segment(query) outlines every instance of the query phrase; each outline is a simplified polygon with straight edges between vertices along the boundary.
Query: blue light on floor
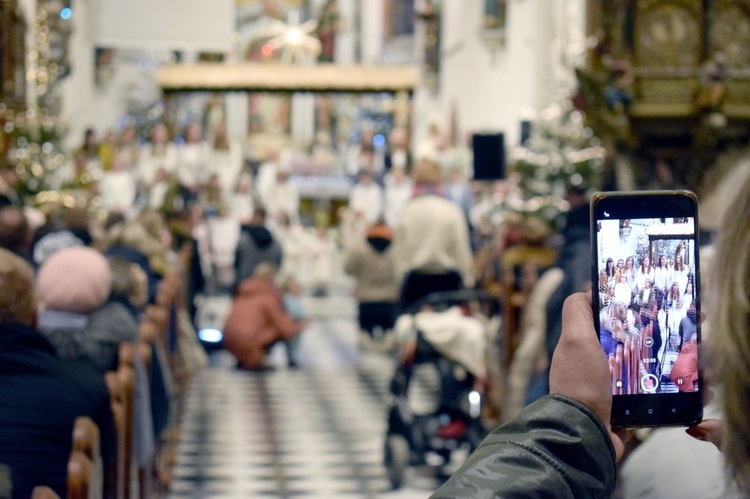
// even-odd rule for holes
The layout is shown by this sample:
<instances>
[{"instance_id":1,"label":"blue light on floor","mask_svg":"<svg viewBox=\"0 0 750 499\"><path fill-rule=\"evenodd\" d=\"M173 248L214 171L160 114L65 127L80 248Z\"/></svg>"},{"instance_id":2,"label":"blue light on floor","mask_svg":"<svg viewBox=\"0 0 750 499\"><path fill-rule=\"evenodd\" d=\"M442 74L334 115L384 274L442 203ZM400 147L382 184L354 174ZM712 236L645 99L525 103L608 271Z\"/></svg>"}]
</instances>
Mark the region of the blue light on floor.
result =
<instances>
[{"instance_id":1,"label":"blue light on floor","mask_svg":"<svg viewBox=\"0 0 750 499\"><path fill-rule=\"evenodd\" d=\"M72 12L71 8L66 7L61 10L60 15L61 19L66 20L70 19L72 16Z\"/></svg>"},{"instance_id":2,"label":"blue light on floor","mask_svg":"<svg viewBox=\"0 0 750 499\"><path fill-rule=\"evenodd\" d=\"M223 336L222 332L218 329L212 328L208 328L202 329L198 332L199 339L204 342L209 343L218 343L222 341Z\"/></svg>"}]
</instances>

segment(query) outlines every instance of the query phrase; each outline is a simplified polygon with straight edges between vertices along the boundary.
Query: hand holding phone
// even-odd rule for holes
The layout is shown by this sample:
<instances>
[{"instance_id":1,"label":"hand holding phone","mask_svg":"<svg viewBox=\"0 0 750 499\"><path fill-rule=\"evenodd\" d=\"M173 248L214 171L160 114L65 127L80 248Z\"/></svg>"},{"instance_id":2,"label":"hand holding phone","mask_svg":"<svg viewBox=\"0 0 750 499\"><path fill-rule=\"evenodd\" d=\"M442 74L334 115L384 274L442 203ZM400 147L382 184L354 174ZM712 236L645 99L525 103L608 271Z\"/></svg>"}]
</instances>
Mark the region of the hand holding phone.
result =
<instances>
[{"instance_id":1,"label":"hand holding phone","mask_svg":"<svg viewBox=\"0 0 750 499\"><path fill-rule=\"evenodd\" d=\"M550 371L550 392L566 396L586 406L603 422L609 431L615 450L617 462L622 457L626 443L633 434L620 429L614 429L610 426L611 402L612 398L610 386L607 376L609 371L607 361L593 332L593 316L591 308L591 293L573 293L564 303L562 314L562 332L553 356ZM581 369L582 364L586 365L586 369Z\"/></svg>"},{"instance_id":2,"label":"hand holding phone","mask_svg":"<svg viewBox=\"0 0 750 499\"><path fill-rule=\"evenodd\" d=\"M609 380L613 396L611 422L613 426L632 427L695 424L702 416L701 383L696 346L700 341L700 288L698 250L697 197L689 191L652 191L596 193L591 203L593 308L595 326L609 365Z\"/></svg>"}]
</instances>

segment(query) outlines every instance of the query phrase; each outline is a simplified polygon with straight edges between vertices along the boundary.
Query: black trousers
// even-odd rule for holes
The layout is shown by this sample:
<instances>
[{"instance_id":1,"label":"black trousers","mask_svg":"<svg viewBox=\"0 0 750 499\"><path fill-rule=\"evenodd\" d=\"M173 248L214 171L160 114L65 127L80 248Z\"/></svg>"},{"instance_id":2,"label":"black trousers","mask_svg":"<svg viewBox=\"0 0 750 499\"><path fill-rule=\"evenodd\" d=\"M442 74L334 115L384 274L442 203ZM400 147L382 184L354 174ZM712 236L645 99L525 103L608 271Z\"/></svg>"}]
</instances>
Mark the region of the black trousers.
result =
<instances>
[{"instance_id":1,"label":"black trousers","mask_svg":"<svg viewBox=\"0 0 750 499\"><path fill-rule=\"evenodd\" d=\"M395 302L360 302L358 308L358 317L360 329L367 332L371 335L378 325L383 331L392 329L394 322L394 318Z\"/></svg>"}]
</instances>

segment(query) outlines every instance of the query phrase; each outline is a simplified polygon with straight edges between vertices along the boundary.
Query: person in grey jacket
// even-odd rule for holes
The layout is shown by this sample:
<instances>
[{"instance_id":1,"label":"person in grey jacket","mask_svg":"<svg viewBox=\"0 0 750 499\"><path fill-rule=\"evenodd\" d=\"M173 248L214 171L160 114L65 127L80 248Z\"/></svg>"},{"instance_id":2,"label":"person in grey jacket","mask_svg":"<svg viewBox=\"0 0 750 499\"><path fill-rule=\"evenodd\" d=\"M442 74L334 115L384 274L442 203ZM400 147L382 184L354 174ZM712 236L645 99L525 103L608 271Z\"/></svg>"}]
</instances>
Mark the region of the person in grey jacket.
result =
<instances>
[{"instance_id":1,"label":"person in grey jacket","mask_svg":"<svg viewBox=\"0 0 750 499\"><path fill-rule=\"evenodd\" d=\"M562 333L552 360L550 379L551 393L533 403L514 419L490 433L451 478L433 494L432 498L456 498L511 497L600 498L610 497L615 489L616 463L622 456L631 432L610 427L611 400L612 400L608 362L600 345L594 327L590 293L576 293L565 301L562 314Z\"/></svg>"},{"instance_id":2,"label":"person in grey jacket","mask_svg":"<svg viewBox=\"0 0 750 499\"><path fill-rule=\"evenodd\" d=\"M253 276L256 266L262 262L272 263L278 269L281 265L283 254L282 247L265 225L266 213L264 209L256 209L248 223L241 226L240 235L235 255L235 283L234 290L244 280Z\"/></svg>"}]
</instances>

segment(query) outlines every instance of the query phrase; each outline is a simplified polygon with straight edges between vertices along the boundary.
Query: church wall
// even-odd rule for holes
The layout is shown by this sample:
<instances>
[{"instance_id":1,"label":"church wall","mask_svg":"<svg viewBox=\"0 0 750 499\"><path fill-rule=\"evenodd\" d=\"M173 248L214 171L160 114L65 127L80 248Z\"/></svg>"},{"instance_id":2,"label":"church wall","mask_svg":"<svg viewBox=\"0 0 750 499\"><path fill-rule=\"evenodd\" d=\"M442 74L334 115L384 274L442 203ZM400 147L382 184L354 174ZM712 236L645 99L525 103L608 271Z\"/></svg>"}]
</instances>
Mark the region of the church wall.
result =
<instances>
[{"instance_id":1,"label":"church wall","mask_svg":"<svg viewBox=\"0 0 750 499\"><path fill-rule=\"evenodd\" d=\"M584 2L580 0L517 0L508 2L505 43L497 48L490 48L480 39L483 0L445 0L443 15L443 53L439 92L434 100L436 109L432 110L447 124L453 105L457 109L459 126L462 132L471 131L504 132L508 146L517 145L520 135L520 121L533 118L534 114L560 98L560 82L556 76L560 63L559 46L569 44L568 31L583 31ZM431 118L422 116L419 121L426 122Z\"/></svg>"},{"instance_id":2,"label":"church wall","mask_svg":"<svg viewBox=\"0 0 750 499\"><path fill-rule=\"evenodd\" d=\"M460 132L477 131L501 131L505 133L508 147L517 144L520 133L520 123L559 97L559 84L554 75L559 63L558 45L570 30L583 31L584 0L508 0L505 44L491 49L481 40L481 31L483 0L443 0L441 16L441 68L436 88L422 88L415 93L414 144L423 138L431 121L440 121L446 128L454 108ZM75 31L72 37L70 50L73 72L62 84L64 112L69 122L68 147L76 147L80 142L85 128L93 126L101 136L107 128L116 127L126 108L128 96L144 73L136 58L119 62L109 83L98 88L94 82L94 48L97 44L95 0L77 0L74 6ZM384 57L383 36L382 0L369 0L356 4L357 0L340 0L343 21L335 56L339 62L348 63L359 53L365 63L380 63ZM244 131L243 117L234 111L230 117L230 130ZM181 46L176 39L169 50L182 49L188 61L195 56L196 47ZM361 32L355 33L357 24L361 25ZM238 54L230 54L230 59L236 59ZM420 42L416 39L415 45L419 50ZM571 14L571 5L578 11ZM318 11L318 1L312 9ZM359 22L353 17L358 14Z\"/></svg>"}]
</instances>

